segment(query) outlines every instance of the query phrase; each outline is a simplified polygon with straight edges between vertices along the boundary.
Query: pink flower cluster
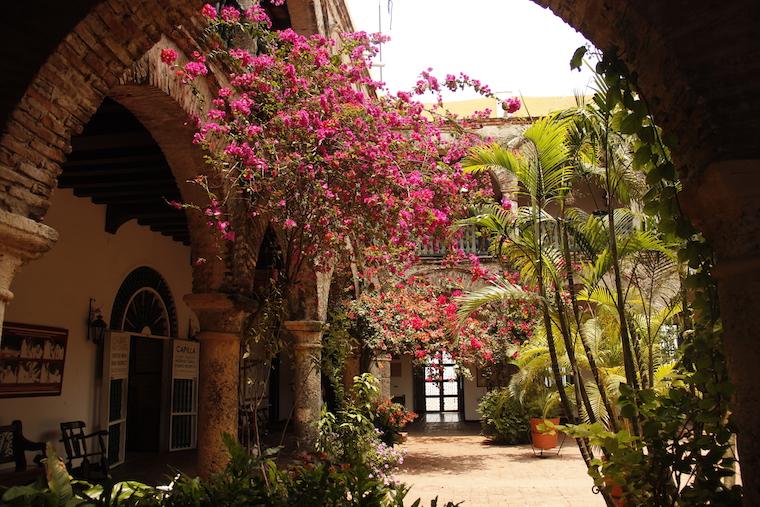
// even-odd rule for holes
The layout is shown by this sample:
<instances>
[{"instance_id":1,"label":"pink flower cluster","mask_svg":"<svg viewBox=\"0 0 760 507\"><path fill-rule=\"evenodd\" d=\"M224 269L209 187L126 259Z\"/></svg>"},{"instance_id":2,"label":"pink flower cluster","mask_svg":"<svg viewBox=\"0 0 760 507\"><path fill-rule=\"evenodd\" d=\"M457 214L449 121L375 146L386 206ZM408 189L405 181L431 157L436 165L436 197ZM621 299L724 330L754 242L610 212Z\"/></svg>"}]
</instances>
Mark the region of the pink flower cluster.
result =
<instances>
[{"instance_id":1,"label":"pink flower cluster","mask_svg":"<svg viewBox=\"0 0 760 507\"><path fill-rule=\"evenodd\" d=\"M390 290L362 294L358 300L346 302L348 317L363 329L362 333L369 347L397 354L410 354L417 362L426 363L432 358L440 358L442 353L448 353L457 363L484 364L496 361L507 361L512 358L518 346L530 337L539 315L537 298L532 297L522 300L504 302L482 310L463 321L459 319L457 298L463 293L456 287L466 283L463 277L450 277L435 283L427 279L410 277L397 284ZM517 274L507 273L504 277L516 282ZM476 280L482 284L494 276L489 273L487 277Z\"/></svg>"},{"instance_id":2,"label":"pink flower cluster","mask_svg":"<svg viewBox=\"0 0 760 507\"><path fill-rule=\"evenodd\" d=\"M502 107L507 113L511 114L517 112L522 106L521 100L516 97L510 97L502 102Z\"/></svg>"},{"instance_id":3,"label":"pink flower cluster","mask_svg":"<svg viewBox=\"0 0 760 507\"><path fill-rule=\"evenodd\" d=\"M411 98L425 89L441 90L436 77L424 72L421 85L411 93L383 94L383 85L372 80L368 68L385 37L362 32L342 34L339 43L319 35L304 37L291 30L272 32L265 10L257 5L241 13L230 6L219 11L207 3L201 11L213 28L228 30L243 25L258 38L262 53L256 56L243 48L219 46L214 56L230 62L229 86L219 90L205 117L200 119L195 139L227 181L207 189L220 203L243 198L252 216L264 216L281 229L292 249L283 253L289 265L304 256L316 259L317 265L337 255L348 255L347 242L366 249L367 262L387 265L390 259L406 262L413 257L418 243L448 237L452 222L463 215L471 198L491 193L487 180L479 181L463 171L459 162L478 138L459 129L451 129L452 117L427 115L421 102ZM189 84L208 73L205 55L196 54L177 73ZM222 206L210 209L213 225L225 238L234 237ZM171 66L177 57L166 48L161 56ZM479 89L489 91L476 82Z\"/></svg>"}]
</instances>

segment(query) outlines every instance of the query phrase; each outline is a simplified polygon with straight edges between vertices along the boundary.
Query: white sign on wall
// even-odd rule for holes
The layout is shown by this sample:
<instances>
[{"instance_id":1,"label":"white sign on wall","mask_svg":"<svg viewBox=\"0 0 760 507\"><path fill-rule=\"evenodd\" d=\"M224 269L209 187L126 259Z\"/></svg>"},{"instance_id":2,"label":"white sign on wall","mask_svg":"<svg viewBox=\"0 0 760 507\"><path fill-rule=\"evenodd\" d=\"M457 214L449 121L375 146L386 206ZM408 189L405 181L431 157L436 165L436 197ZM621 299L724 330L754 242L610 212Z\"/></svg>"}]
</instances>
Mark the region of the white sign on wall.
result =
<instances>
[{"instance_id":1,"label":"white sign on wall","mask_svg":"<svg viewBox=\"0 0 760 507\"><path fill-rule=\"evenodd\" d=\"M197 377L198 373L199 349L199 343L191 341L174 339L173 342L173 356L172 377L176 379L193 379Z\"/></svg>"},{"instance_id":2,"label":"white sign on wall","mask_svg":"<svg viewBox=\"0 0 760 507\"><path fill-rule=\"evenodd\" d=\"M112 334L110 344L110 379L124 379L128 378L129 368L130 336L126 334Z\"/></svg>"}]
</instances>

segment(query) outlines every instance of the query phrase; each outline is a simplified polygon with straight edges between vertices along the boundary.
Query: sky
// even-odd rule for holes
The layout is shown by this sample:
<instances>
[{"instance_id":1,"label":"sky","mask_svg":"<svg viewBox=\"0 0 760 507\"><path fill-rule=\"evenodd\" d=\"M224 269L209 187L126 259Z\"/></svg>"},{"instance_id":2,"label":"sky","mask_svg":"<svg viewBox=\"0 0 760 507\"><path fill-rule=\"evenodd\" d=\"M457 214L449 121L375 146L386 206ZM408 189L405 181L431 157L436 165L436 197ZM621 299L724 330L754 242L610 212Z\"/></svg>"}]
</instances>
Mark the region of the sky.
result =
<instances>
[{"instance_id":1,"label":"sky","mask_svg":"<svg viewBox=\"0 0 760 507\"><path fill-rule=\"evenodd\" d=\"M388 11L389 0L346 0L357 31L378 32L378 4L382 15L382 32L391 37L391 41L383 45L383 79L392 91L411 89L421 71L432 66L435 75L441 78L450 73L464 72L488 85L496 92L510 92L514 95L535 96L573 96L576 90L584 92L591 79L591 72L585 68L582 72L570 71L569 62L575 48L587 43L586 39L549 10L540 7L529 0L392 0L390 4L392 15ZM471 93L460 98L474 98Z\"/></svg>"}]
</instances>

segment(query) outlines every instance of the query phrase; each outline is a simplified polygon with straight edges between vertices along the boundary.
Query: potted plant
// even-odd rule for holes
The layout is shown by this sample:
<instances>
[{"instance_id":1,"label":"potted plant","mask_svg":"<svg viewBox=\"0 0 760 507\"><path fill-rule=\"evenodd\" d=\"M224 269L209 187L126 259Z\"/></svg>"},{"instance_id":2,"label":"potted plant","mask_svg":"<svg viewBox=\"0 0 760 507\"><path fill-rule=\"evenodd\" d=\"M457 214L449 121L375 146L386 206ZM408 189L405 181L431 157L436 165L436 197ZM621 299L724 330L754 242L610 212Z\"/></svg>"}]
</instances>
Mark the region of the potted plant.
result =
<instances>
[{"instance_id":1,"label":"potted plant","mask_svg":"<svg viewBox=\"0 0 760 507\"><path fill-rule=\"evenodd\" d=\"M416 418L418 414L406 410L404 406L398 403L394 403L387 399L382 400L375 400L372 405L372 419L376 427L380 434L380 439L389 446L403 442L402 429Z\"/></svg>"},{"instance_id":2,"label":"potted plant","mask_svg":"<svg viewBox=\"0 0 760 507\"><path fill-rule=\"evenodd\" d=\"M550 428L546 428L547 421L555 426L559 424L559 397L557 392L546 389L540 389L528 403L529 413L533 414L530 421L531 433L531 439L533 447L537 449L544 450L555 448L558 443L558 435L556 430Z\"/></svg>"}]
</instances>

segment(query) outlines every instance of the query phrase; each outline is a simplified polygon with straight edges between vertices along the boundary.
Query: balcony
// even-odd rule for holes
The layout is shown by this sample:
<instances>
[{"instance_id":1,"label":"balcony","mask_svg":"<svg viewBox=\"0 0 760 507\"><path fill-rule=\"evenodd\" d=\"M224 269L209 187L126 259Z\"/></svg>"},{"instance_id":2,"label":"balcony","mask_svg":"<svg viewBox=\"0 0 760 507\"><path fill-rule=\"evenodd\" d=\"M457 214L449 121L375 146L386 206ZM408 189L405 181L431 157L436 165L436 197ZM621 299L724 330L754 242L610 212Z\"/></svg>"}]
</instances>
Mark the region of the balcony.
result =
<instances>
[{"instance_id":1,"label":"balcony","mask_svg":"<svg viewBox=\"0 0 760 507\"><path fill-rule=\"evenodd\" d=\"M475 254L480 258L485 258L490 257L488 238L478 235L477 229L473 226L464 227L462 236L457 242L457 246L467 255ZM436 241L426 245L419 245L417 253L420 258L424 260L438 260L449 254L449 250L445 244Z\"/></svg>"}]
</instances>

